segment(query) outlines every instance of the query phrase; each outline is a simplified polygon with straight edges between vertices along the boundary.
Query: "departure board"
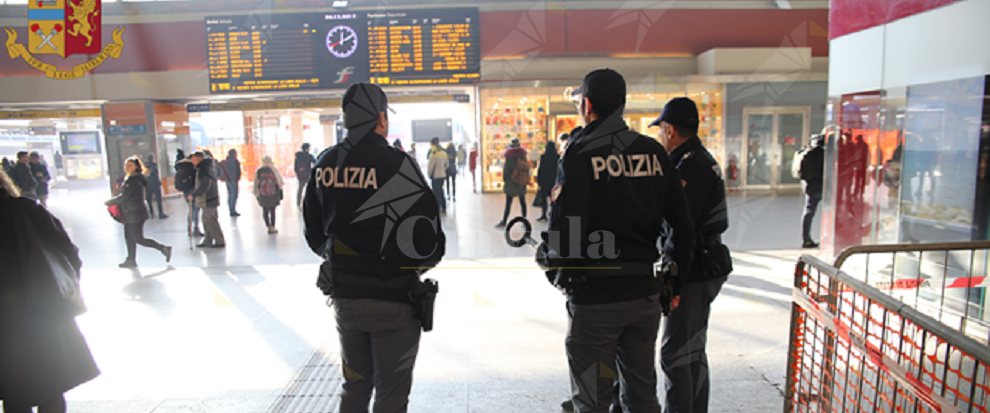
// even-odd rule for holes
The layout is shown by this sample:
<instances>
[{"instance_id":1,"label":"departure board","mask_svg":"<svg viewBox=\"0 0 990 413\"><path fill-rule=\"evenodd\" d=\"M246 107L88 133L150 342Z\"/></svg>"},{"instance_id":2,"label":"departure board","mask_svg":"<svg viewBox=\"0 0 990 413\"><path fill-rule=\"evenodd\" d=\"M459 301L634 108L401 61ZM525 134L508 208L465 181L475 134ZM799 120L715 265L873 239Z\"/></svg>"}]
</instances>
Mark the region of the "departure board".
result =
<instances>
[{"instance_id":1,"label":"departure board","mask_svg":"<svg viewBox=\"0 0 990 413\"><path fill-rule=\"evenodd\" d=\"M217 94L298 91L325 89L343 89L356 82L371 82L376 84L401 86L413 85L470 84L480 78L480 63L478 13L476 8L457 9L391 10L384 12L346 12L290 14L271 14L263 16L206 17L210 86L210 93Z\"/></svg>"}]
</instances>

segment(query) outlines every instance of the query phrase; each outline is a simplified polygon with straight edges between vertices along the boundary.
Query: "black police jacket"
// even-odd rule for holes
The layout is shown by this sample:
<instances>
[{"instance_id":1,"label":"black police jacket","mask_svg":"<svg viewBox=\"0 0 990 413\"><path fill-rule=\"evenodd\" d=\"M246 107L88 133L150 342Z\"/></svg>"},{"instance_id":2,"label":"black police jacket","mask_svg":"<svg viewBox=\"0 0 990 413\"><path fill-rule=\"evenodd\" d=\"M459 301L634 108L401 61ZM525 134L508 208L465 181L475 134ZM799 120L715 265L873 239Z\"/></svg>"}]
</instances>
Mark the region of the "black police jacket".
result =
<instances>
[{"instance_id":1,"label":"black police jacket","mask_svg":"<svg viewBox=\"0 0 990 413\"><path fill-rule=\"evenodd\" d=\"M693 137L670 152L670 158L675 165L681 180L695 226L696 244L691 270L681 273L682 282L696 282L728 275L733 268L728 248L721 242L721 236L728 228L727 206L725 192L725 186L718 163L697 137ZM664 251L674 252L676 243L676 238L665 236Z\"/></svg>"},{"instance_id":2,"label":"black police jacket","mask_svg":"<svg viewBox=\"0 0 990 413\"><path fill-rule=\"evenodd\" d=\"M652 264L659 260L658 241L666 221L673 230L672 256L680 268L690 268L694 238L694 227L679 177L663 146L653 139L628 129L619 114L604 120L594 121L581 131L575 130L559 164L556 184L551 192L552 199L549 228L541 234L547 256L544 265L551 267L547 275L557 286L565 289L571 302L578 304L595 304L632 300L659 293L660 287L653 274ZM578 283L576 288L565 287L562 283Z\"/></svg>"},{"instance_id":3,"label":"black police jacket","mask_svg":"<svg viewBox=\"0 0 990 413\"><path fill-rule=\"evenodd\" d=\"M329 260L337 298L370 298L408 302L407 289L381 288L392 278L416 275L417 270L424 271L437 265L445 253L445 237L440 224L438 204L422 173L408 154L389 145L384 137L373 131L362 137L348 137L346 141L320 154L307 185L303 209L306 240L313 251ZM345 282L345 281L365 278L368 282Z\"/></svg>"}]
</instances>

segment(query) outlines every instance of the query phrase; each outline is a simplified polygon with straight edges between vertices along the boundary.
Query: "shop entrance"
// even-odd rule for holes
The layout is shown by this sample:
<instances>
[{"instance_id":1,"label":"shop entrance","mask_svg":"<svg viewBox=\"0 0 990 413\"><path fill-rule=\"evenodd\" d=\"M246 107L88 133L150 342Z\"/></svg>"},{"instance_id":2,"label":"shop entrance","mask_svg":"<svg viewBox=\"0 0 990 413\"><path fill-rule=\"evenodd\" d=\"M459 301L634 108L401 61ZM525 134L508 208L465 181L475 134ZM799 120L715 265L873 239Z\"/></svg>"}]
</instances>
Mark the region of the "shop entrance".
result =
<instances>
[{"instance_id":1,"label":"shop entrance","mask_svg":"<svg viewBox=\"0 0 990 413\"><path fill-rule=\"evenodd\" d=\"M747 149L744 153L745 158L742 167L743 184L751 188L779 189L800 187L800 180L791 175L791 162L794 156L809 139L810 107L760 107L756 108L745 108L743 117L744 145Z\"/></svg>"}]
</instances>

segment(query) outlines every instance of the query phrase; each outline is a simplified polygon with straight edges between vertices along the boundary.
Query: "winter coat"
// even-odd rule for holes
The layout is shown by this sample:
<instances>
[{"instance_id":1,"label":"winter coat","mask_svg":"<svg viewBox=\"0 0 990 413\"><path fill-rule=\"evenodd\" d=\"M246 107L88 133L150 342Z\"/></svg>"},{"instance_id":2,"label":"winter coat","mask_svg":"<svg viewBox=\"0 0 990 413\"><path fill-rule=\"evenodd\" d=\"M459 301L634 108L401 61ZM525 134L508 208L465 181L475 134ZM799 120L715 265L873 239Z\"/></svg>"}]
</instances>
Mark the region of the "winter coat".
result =
<instances>
[{"instance_id":1,"label":"winter coat","mask_svg":"<svg viewBox=\"0 0 990 413\"><path fill-rule=\"evenodd\" d=\"M29 163L31 172L37 183L37 186L35 191L37 195L49 195L49 184L51 177L47 167L40 163Z\"/></svg>"},{"instance_id":2,"label":"winter coat","mask_svg":"<svg viewBox=\"0 0 990 413\"><path fill-rule=\"evenodd\" d=\"M228 158L221 162L221 170L226 181L229 182L239 182L242 176L241 167L239 161L236 157L228 156Z\"/></svg>"},{"instance_id":3,"label":"winter coat","mask_svg":"<svg viewBox=\"0 0 990 413\"><path fill-rule=\"evenodd\" d=\"M527 150L520 145L515 147L509 147L504 153L503 183L504 181L503 192L510 196L517 196L524 195L528 189L519 185L512 180L512 175L519 161L528 162L527 157Z\"/></svg>"},{"instance_id":4,"label":"winter coat","mask_svg":"<svg viewBox=\"0 0 990 413\"><path fill-rule=\"evenodd\" d=\"M28 163L17 162L14 167L12 179L15 184L20 190L22 195L27 194L34 194L38 185L37 179L34 176Z\"/></svg>"},{"instance_id":5,"label":"winter coat","mask_svg":"<svg viewBox=\"0 0 990 413\"><path fill-rule=\"evenodd\" d=\"M109 200L108 206L117 205L120 207L124 217L124 223L142 223L149 219L150 216L145 199L148 180L144 175L137 174L130 176L126 179L120 192L116 196Z\"/></svg>"},{"instance_id":6,"label":"winter coat","mask_svg":"<svg viewBox=\"0 0 990 413\"><path fill-rule=\"evenodd\" d=\"M295 154L294 169L295 174L298 179L307 183L312 173L313 166L316 161L312 154L304 151L300 151Z\"/></svg>"},{"instance_id":7,"label":"winter coat","mask_svg":"<svg viewBox=\"0 0 990 413\"><path fill-rule=\"evenodd\" d=\"M280 205L281 199L279 196L261 196L261 189L259 180L261 171L267 168L272 170L277 178L279 191L284 189L284 181L279 170L273 165L267 166L263 165L257 169L254 178L253 193L258 200L260 206L264 208L271 208Z\"/></svg>"},{"instance_id":8,"label":"winter coat","mask_svg":"<svg viewBox=\"0 0 990 413\"><path fill-rule=\"evenodd\" d=\"M442 148L436 147L432 147L430 150L428 162L428 177L431 179L445 179L447 176L447 171L449 167L449 160L447 153Z\"/></svg>"},{"instance_id":9,"label":"winter coat","mask_svg":"<svg viewBox=\"0 0 990 413\"><path fill-rule=\"evenodd\" d=\"M197 167L196 182L195 189L187 196L192 196L197 206L201 208L208 207L216 207L220 205L218 187L215 172L215 161L211 158L204 158Z\"/></svg>"},{"instance_id":10,"label":"winter coat","mask_svg":"<svg viewBox=\"0 0 990 413\"><path fill-rule=\"evenodd\" d=\"M555 150L544 153L540 158L537 179L540 190L543 196L548 196L550 191L555 184L556 180L559 156Z\"/></svg>"},{"instance_id":11,"label":"winter coat","mask_svg":"<svg viewBox=\"0 0 990 413\"><path fill-rule=\"evenodd\" d=\"M455 176L457 172L457 165L455 161L457 156L455 147L449 147L445 149L448 158L447 176Z\"/></svg>"},{"instance_id":12,"label":"winter coat","mask_svg":"<svg viewBox=\"0 0 990 413\"><path fill-rule=\"evenodd\" d=\"M0 198L0 232L0 260L3 264L0 268L0 350L0 399L8 399L15 395L31 404L39 404L53 399L73 388L98 376L99 372L87 345L73 319L77 313L58 305L63 301L46 258L55 254L65 257L76 271L76 277L82 264L78 252L58 219L34 201L21 198Z\"/></svg>"},{"instance_id":13,"label":"winter coat","mask_svg":"<svg viewBox=\"0 0 990 413\"><path fill-rule=\"evenodd\" d=\"M146 169L148 172L148 188L156 190L162 186L162 184L159 167L157 163L153 162L148 162L144 164Z\"/></svg>"}]
</instances>

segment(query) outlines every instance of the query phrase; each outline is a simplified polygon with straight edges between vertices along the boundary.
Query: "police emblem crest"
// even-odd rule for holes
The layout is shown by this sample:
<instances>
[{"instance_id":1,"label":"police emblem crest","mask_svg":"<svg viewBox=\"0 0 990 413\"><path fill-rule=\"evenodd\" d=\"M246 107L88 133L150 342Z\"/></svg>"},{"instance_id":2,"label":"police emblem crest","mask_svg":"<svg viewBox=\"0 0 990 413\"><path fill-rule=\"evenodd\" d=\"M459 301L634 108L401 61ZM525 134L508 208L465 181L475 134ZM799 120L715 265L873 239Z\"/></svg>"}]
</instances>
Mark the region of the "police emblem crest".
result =
<instances>
[{"instance_id":1,"label":"police emblem crest","mask_svg":"<svg viewBox=\"0 0 990 413\"><path fill-rule=\"evenodd\" d=\"M75 79L83 77L85 73L97 67L110 57L116 59L120 57L124 44L123 39L124 27L117 27L112 34L113 43L102 46L102 17L101 0L31 0L28 5L28 41L27 46L17 43L19 34L17 29L9 27L5 28L7 36L6 47L11 59L23 58L25 62L45 73L47 77L55 79ZM59 70L55 65L43 62L32 55L55 54L65 58L74 54L98 54L96 58L88 62L75 66L70 70Z\"/></svg>"}]
</instances>

